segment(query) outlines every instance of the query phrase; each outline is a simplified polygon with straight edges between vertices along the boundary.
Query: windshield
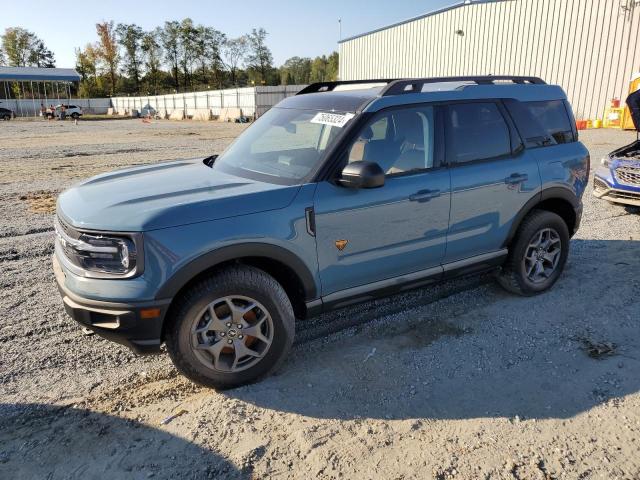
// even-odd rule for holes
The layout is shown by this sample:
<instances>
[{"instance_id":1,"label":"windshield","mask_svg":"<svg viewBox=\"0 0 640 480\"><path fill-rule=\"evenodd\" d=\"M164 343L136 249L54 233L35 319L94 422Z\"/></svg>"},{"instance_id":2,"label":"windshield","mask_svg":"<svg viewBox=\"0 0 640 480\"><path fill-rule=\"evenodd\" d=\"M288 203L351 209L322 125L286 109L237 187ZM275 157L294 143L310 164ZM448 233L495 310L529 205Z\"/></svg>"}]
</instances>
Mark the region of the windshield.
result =
<instances>
[{"instance_id":1,"label":"windshield","mask_svg":"<svg viewBox=\"0 0 640 480\"><path fill-rule=\"evenodd\" d=\"M325 152L334 142L339 132L354 115L349 113L322 112L307 110L272 108L262 116L233 143L227 149L213 164L213 168L235 175L273 183L290 185L300 183L317 167Z\"/></svg>"}]
</instances>

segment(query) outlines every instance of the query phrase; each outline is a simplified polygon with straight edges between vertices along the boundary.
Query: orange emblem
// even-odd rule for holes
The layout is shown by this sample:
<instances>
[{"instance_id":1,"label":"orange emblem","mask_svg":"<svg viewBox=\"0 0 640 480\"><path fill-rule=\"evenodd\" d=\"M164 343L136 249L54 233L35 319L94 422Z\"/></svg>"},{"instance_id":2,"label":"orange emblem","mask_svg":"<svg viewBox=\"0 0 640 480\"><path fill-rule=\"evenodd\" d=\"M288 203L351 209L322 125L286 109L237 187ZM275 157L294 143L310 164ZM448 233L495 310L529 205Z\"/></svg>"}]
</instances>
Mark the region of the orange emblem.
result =
<instances>
[{"instance_id":1,"label":"orange emblem","mask_svg":"<svg viewBox=\"0 0 640 480\"><path fill-rule=\"evenodd\" d=\"M348 242L349 241L342 239L344 240L337 240L336 239L335 244L339 251L343 251L346 246Z\"/></svg>"}]
</instances>

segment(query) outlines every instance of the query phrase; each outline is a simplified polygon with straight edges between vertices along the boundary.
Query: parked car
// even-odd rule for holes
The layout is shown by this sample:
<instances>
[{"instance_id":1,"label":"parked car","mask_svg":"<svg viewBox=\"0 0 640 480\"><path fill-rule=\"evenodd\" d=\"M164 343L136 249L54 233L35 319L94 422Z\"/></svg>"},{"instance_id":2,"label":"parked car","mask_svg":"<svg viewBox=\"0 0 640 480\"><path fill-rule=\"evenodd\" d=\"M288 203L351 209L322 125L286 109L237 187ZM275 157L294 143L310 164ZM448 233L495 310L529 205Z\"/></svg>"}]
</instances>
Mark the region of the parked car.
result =
<instances>
[{"instance_id":1,"label":"parked car","mask_svg":"<svg viewBox=\"0 0 640 480\"><path fill-rule=\"evenodd\" d=\"M616 150L601 160L601 166L594 172L594 187L593 194L597 197L616 203L636 206L640 206L640 137L633 142ZM640 131L640 91L636 91L627 97L627 103L636 130Z\"/></svg>"},{"instance_id":2,"label":"parked car","mask_svg":"<svg viewBox=\"0 0 640 480\"><path fill-rule=\"evenodd\" d=\"M13 111L5 108L0 107L0 119L7 121L10 120L15 117L15 115Z\"/></svg>"},{"instance_id":3,"label":"parked car","mask_svg":"<svg viewBox=\"0 0 640 480\"><path fill-rule=\"evenodd\" d=\"M220 156L142 166L99 175L64 192L58 199L55 225L57 236L53 266L67 313L79 323L138 352L158 351L163 341L177 369L194 382L218 388L231 387L254 381L273 371L284 359L294 339L295 319L473 272L497 270L499 283L510 292L530 296L547 290L558 280L569 254L569 240L579 227L582 211L581 198L588 178L589 153L579 140L573 115L563 90L533 77L460 77L456 78L360 82L325 82L311 85L266 112Z\"/></svg>"},{"instance_id":4,"label":"parked car","mask_svg":"<svg viewBox=\"0 0 640 480\"><path fill-rule=\"evenodd\" d=\"M70 117L75 120L82 116L82 110L80 107L73 105L65 105L65 113L67 117ZM63 105L58 105L55 107L56 111L56 115L59 119L61 115L61 110Z\"/></svg>"}]
</instances>

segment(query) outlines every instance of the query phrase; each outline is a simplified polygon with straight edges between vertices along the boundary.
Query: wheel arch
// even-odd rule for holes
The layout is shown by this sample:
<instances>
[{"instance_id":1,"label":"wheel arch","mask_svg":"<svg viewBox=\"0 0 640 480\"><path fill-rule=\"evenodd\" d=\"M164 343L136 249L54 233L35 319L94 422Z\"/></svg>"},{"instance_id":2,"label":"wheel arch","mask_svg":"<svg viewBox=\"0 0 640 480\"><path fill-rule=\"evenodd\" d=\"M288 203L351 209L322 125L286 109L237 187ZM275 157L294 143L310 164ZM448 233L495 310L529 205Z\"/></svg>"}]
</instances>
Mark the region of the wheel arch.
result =
<instances>
[{"instance_id":1,"label":"wheel arch","mask_svg":"<svg viewBox=\"0 0 640 480\"><path fill-rule=\"evenodd\" d=\"M573 236L577 227L578 220L577 211L580 207L580 201L573 191L567 187L550 187L534 197L527 202L517 215L513 223L503 246L508 247L511 243L517 231L525 217L534 209L546 210L555 213L561 217L565 222L569 231L570 236Z\"/></svg>"},{"instance_id":2,"label":"wheel arch","mask_svg":"<svg viewBox=\"0 0 640 480\"><path fill-rule=\"evenodd\" d=\"M314 276L303 260L289 250L275 245L262 243L246 243L219 248L204 254L188 263L176 272L160 289L156 295L156 299L172 299L168 312L168 317L177 298L192 285L201 279L226 265L237 264L243 264L253 266L262 270L274 277L283 287L292 304L296 317L300 318L306 316L306 301L315 299L318 295L318 290Z\"/></svg>"}]
</instances>

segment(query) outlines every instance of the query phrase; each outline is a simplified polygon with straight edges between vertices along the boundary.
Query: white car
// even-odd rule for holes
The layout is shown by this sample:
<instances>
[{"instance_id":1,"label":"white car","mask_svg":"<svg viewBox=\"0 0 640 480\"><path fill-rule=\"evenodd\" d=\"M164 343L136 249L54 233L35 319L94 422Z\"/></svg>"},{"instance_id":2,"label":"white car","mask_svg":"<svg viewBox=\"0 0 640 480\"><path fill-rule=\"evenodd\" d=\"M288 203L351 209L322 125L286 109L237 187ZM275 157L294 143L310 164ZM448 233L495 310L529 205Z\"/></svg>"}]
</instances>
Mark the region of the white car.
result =
<instances>
[{"instance_id":1,"label":"white car","mask_svg":"<svg viewBox=\"0 0 640 480\"><path fill-rule=\"evenodd\" d=\"M73 105L65 105L60 104L55 107L56 111L56 116L60 118L61 109L64 105L65 108L65 113L67 117L71 117L72 119L76 119L83 115L82 110L80 107Z\"/></svg>"}]
</instances>

